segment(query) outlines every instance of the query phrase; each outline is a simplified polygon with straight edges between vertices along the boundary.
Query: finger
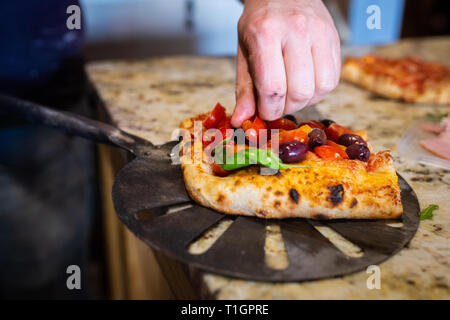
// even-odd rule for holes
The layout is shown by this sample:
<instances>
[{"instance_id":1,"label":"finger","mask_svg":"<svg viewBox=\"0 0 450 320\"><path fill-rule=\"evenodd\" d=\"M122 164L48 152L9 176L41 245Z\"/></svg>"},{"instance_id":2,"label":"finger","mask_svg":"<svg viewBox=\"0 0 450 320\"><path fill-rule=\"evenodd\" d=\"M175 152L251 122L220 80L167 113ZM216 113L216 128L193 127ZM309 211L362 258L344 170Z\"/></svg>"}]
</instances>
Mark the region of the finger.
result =
<instances>
[{"instance_id":1,"label":"finger","mask_svg":"<svg viewBox=\"0 0 450 320\"><path fill-rule=\"evenodd\" d=\"M336 80L336 87L339 82L341 70L341 60L340 45L340 41L338 36L337 35L337 39L334 45L332 46L334 50L332 50L332 54L334 63L334 67Z\"/></svg>"},{"instance_id":2,"label":"finger","mask_svg":"<svg viewBox=\"0 0 450 320\"><path fill-rule=\"evenodd\" d=\"M243 121L247 120L255 114L256 105L253 82L250 73L247 58L240 44L238 46L236 65L236 105L231 120L232 125L235 127L240 127Z\"/></svg>"},{"instance_id":3,"label":"finger","mask_svg":"<svg viewBox=\"0 0 450 320\"><path fill-rule=\"evenodd\" d=\"M258 102L258 116L264 120L274 120L281 117L283 113L287 88L284 62L282 54L281 43L274 42L273 40L269 42L261 40L249 48L249 57L251 74L257 92Z\"/></svg>"},{"instance_id":4,"label":"finger","mask_svg":"<svg viewBox=\"0 0 450 320\"><path fill-rule=\"evenodd\" d=\"M332 30L332 35L331 33L329 43L330 51L331 53L333 58L334 64L334 68L338 82L340 78L341 66L341 61L340 42L340 38L338 33L335 27ZM330 20L334 27L334 25L333 21L330 15Z\"/></svg>"},{"instance_id":5,"label":"finger","mask_svg":"<svg viewBox=\"0 0 450 320\"><path fill-rule=\"evenodd\" d=\"M338 80L338 72L336 69L336 56L332 53L336 50L334 48L330 48L330 41L316 41L312 47L312 54L314 66L315 82L315 91L314 96L311 100L308 105L311 105L316 103L323 99L324 97L336 87Z\"/></svg>"},{"instance_id":6,"label":"finger","mask_svg":"<svg viewBox=\"0 0 450 320\"><path fill-rule=\"evenodd\" d=\"M315 90L314 68L310 44L306 42L301 42L297 39L291 39L286 46L284 50L284 60L287 77L287 94L284 112L287 113L293 113L305 107L313 97Z\"/></svg>"}]
</instances>

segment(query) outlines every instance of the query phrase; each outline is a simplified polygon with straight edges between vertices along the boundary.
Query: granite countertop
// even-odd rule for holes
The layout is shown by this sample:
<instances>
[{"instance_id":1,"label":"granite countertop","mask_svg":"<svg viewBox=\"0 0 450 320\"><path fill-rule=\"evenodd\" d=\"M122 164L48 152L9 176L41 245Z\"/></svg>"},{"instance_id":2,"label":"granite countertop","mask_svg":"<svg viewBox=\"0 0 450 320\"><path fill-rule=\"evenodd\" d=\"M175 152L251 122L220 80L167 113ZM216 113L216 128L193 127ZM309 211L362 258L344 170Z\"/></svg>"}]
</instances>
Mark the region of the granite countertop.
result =
<instances>
[{"instance_id":1,"label":"granite countertop","mask_svg":"<svg viewBox=\"0 0 450 320\"><path fill-rule=\"evenodd\" d=\"M396 151L397 142L413 120L426 116L428 112L450 112L450 106L415 105L383 99L342 81L337 88L323 101L309 111L318 111L323 118L331 118L339 123L358 129L366 128L374 150L391 149L394 154L396 168L416 192L422 209L431 204L438 204L440 209L436 211L433 219L422 221L416 235L408 246L396 255L380 265L381 273L381 290L369 290L366 286L367 274L363 271L342 277L302 283L269 283L238 280L210 274L200 273L200 281L205 292L219 299L440 299L450 299L450 171L415 163L399 157ZM111 61L90 63L87 67L88 73L99 92L114 123L125 130L159 144L169 141L173 131L183 119L210 110L218 100L231 112L234 106L234 60L230 58L216 58L185 56L177 56L135 61ZM393 45L375 48L378 53L389 56L413 55L450 65L450 37L406 40ZM270 248L274 258L283 250L274 227ZM282 259L275 259L276 263L282 263Z\"/></svg>"}]
</instances>

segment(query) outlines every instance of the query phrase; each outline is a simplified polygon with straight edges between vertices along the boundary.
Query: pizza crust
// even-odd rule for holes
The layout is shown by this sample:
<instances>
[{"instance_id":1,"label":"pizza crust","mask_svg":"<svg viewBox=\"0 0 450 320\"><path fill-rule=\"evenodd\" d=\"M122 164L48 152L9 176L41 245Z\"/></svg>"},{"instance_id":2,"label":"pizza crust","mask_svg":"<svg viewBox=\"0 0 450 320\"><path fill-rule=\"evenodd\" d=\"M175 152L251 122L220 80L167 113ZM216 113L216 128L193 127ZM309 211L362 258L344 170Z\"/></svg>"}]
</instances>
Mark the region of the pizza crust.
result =
<instances>
[{"instance_id":1,"label":"pizza crust","mask_svg":"<svg viewBox=\"0 0 450 320\"><path fill-rule=\"evenodd\" d=\"M274 219L293 218L328 219L387 219L398 218L403 211L397 177L389 152L382 152L372 156L367 165L355 160L326 161L319 159L302 160L302 165L310 165L310 168L294 168L281 170L275 175L260 175L258 165L239 170L225 177L218 177L213 174L209 165L202 162L193 164L187 158L182 157L182 167L186 188L190 196L197 202L202 205L227 214L251 216Z\"/></svg>"}]
</instances>

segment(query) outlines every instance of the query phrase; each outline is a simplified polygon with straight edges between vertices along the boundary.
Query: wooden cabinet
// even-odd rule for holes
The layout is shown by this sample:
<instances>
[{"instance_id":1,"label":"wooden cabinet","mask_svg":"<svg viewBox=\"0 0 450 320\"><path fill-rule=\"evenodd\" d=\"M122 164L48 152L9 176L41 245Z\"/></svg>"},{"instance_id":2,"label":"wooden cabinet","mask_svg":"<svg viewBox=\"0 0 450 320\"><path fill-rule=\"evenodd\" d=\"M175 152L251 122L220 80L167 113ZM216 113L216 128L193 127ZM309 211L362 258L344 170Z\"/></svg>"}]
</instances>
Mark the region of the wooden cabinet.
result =
<instances>
[{"instance_id":1,"label":"wooden cabinet","mask_svg":"<svg viewBox=\"0 0 450 320\"><path fill-rule=\"evenodd\" d=\"M133 235L119 220L115 212L112 201L111 190L116 174L125 164L125 155L117 149L101 145L99 149L99 168L102 208L102 215L108 277L109 298L114 299L194 299L196 296L183 268L179 263L161 254L154 251Z\"/></svg>"}]
</instances>

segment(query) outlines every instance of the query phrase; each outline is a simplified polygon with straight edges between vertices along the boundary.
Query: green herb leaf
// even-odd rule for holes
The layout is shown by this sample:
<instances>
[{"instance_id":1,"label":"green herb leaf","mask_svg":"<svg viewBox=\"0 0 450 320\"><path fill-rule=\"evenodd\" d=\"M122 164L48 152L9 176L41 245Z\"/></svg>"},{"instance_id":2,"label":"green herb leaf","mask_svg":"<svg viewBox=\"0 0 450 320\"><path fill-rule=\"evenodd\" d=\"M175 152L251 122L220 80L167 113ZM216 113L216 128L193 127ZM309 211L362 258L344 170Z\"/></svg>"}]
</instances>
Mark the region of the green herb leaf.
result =
<instances>
[{"instance_id":1,"label":"green herb leaf","mask_svg":"<svg viewBox=\"0 0 450 320\"><path fill-rule=\"evenodd\" d=\"M436 111L432 113L430 112L427 113L426 116L428 119L434 122L439 122L443 119L447 117L449 113L447 112L442 112Z\"/></svg>"},{"instance_id":2,"label":"green herb leaf","mask_svg":"<svg viewBox=\"0 0 450 320\"><path fill-rule=\"evenodd\" d=\"M219 165L224 169L228 171L234 170L255 164L259 164L266 167L277 170L297 167L300 168L309 168L309 166L299 165L289 165L283 164L280 158L273 153L270 149L249 148L247 149L242 149L237 152L231 156L225 157L224 163ZM221 159L215 157L216 161Z\"/></svg>"},{"instance_id":3,"label":"green herb leaf","mask_svg":"<svg viewBox=\"0 0 450 320\"><path fill-rule=\"evenodd\" d=\"M430 205L425 209L421 211L420 216L420 220L423 220L432 219L433 215L433 211L440 208L439 207L438 205L431 204L433 205Z\"/></svg>"},{"instance_id":4,"label":"green herb leaf","mask_svg":"<svg viewBox=\"0 0 450 320\"><path fill-rule=\"evenodd\" d=\"M257 157L256 156L253 152L249 152L249 149L242 149L237 152L231 156L225 157L225 162L219 165L225 170L229 171L237 169L248 166L252 164L256 164L257 163L256 159Z\"/></svg>"}]
</instances>

